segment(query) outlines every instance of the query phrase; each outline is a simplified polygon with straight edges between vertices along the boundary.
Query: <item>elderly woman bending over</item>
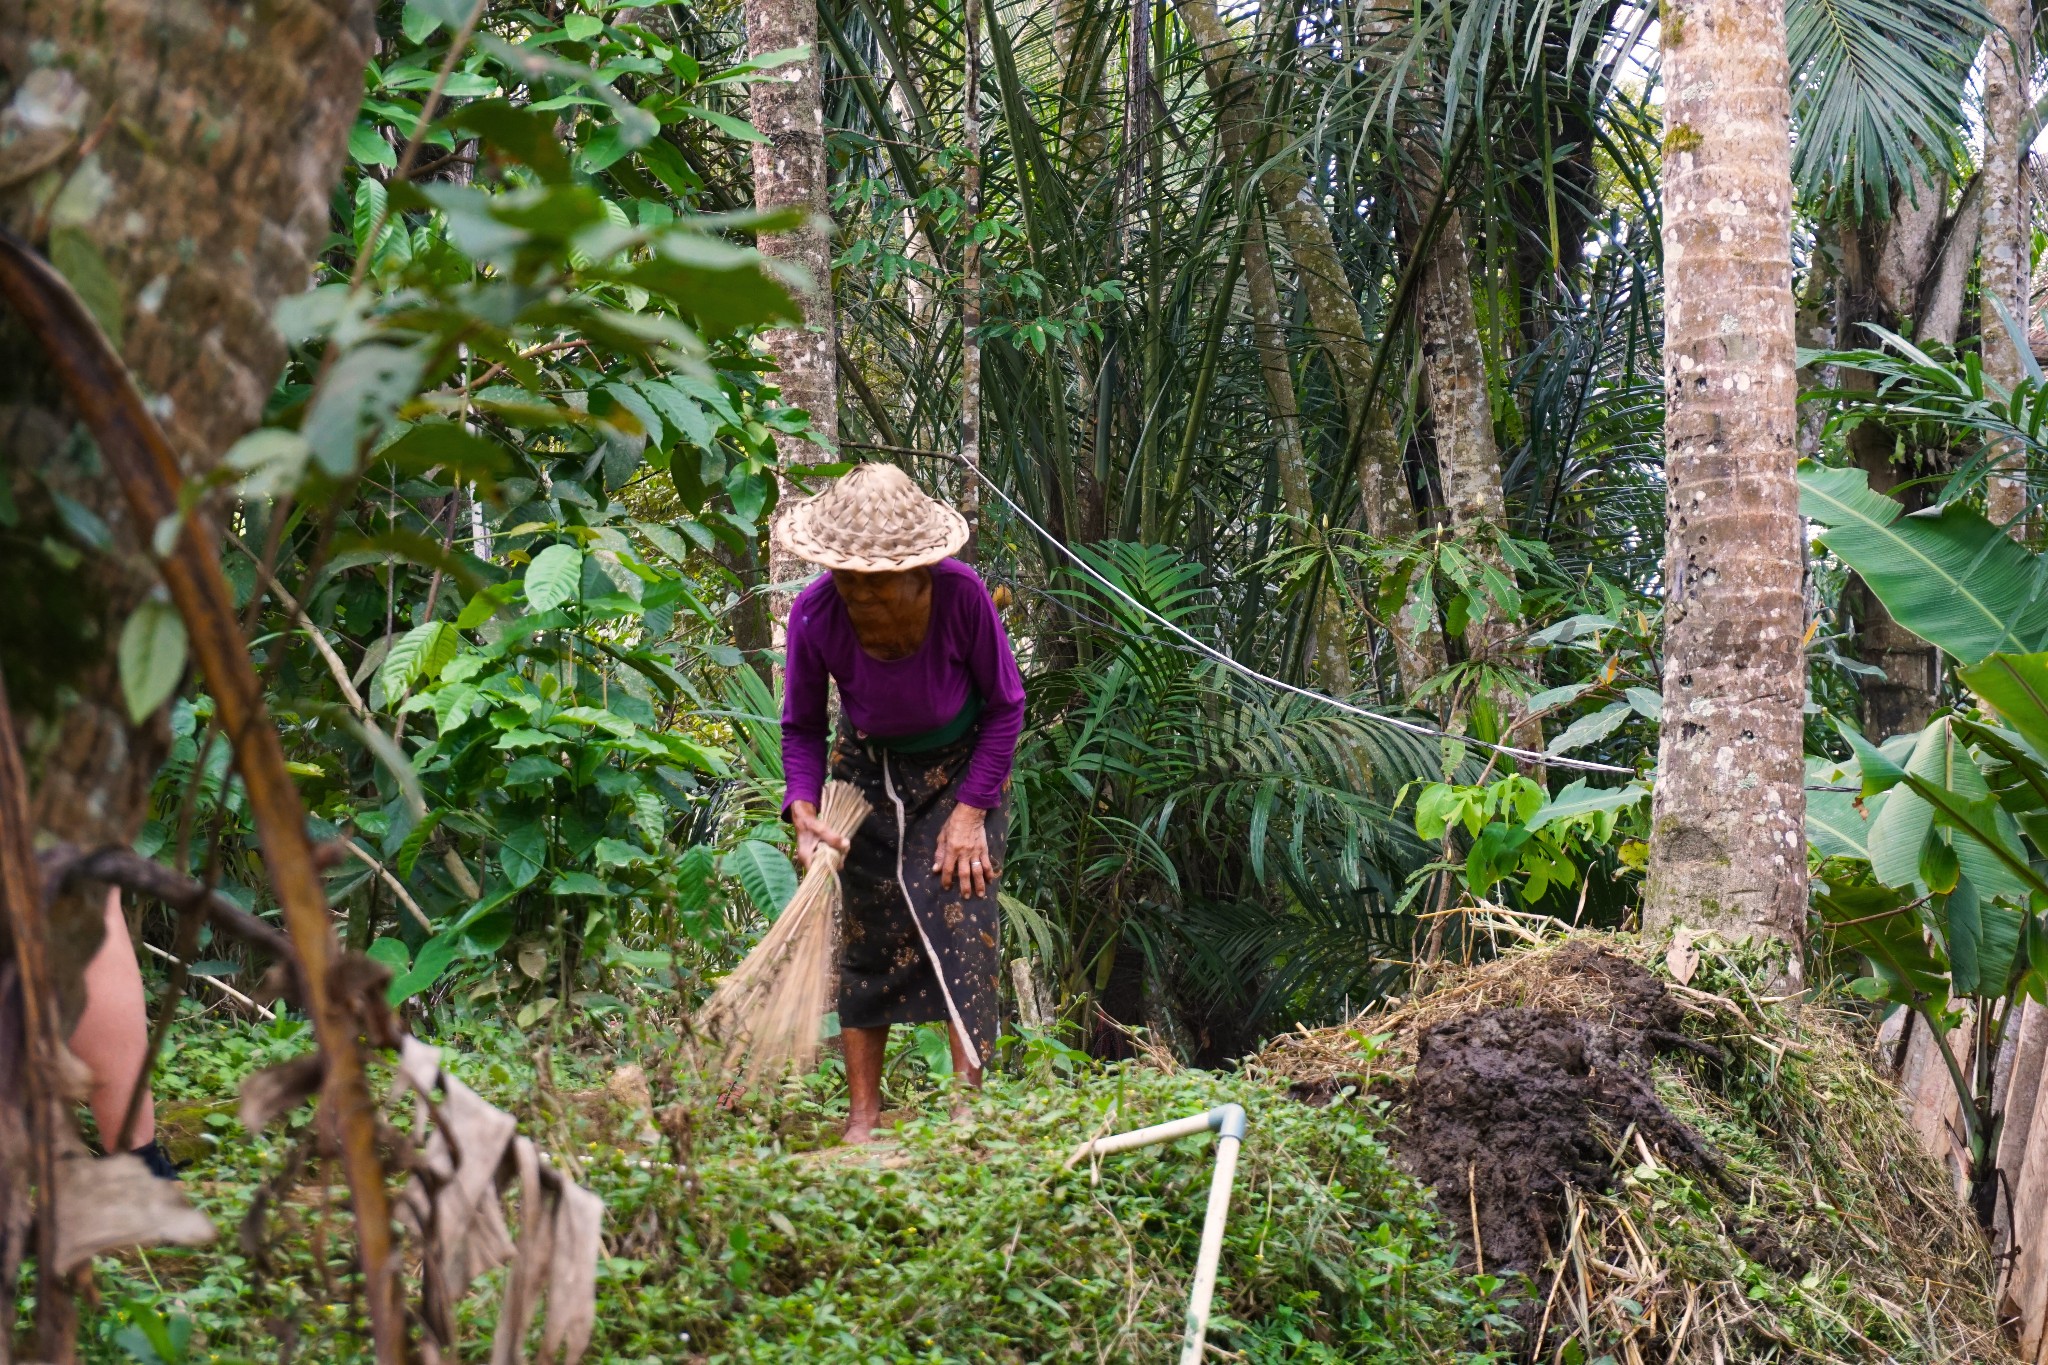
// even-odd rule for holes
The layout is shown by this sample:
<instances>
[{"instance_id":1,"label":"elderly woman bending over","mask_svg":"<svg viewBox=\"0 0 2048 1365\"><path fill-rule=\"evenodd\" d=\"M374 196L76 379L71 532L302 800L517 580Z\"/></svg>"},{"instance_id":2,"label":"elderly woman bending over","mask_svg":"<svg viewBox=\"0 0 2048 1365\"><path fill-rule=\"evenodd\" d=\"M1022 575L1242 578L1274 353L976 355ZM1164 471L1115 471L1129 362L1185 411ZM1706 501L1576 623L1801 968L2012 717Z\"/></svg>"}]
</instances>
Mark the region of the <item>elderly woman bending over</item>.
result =
<instances>
[{"instance_id":1,"label":"elderly woman bending over","mask_svg":"<svg viewBox=\"0 0 2048 1365\"><path fill-rule=\"evenodd\" d=\"M996 1033L1000 928L997 896L1006 829L1005 794L1026 701L1021 675L991 595L973 569L952 557L969 535L960 513L925 495L894 465L858 466L820 495L793 505L775 527L785 549L830 571L799 593L789 617L782 726L787 815L796 830L799 861L806 865L821 840L843 849L844 933L837 1000L851 1095L845 1141L867 1142L879 1117L881 1071L891 1024L947 1021L956 1075L975 1087ZM837 682L841 709L829 757L831 776L858 785L875 811L847 844L819 822L816 809L828 762L827 679Z\"/></svg>"}]
</instances>

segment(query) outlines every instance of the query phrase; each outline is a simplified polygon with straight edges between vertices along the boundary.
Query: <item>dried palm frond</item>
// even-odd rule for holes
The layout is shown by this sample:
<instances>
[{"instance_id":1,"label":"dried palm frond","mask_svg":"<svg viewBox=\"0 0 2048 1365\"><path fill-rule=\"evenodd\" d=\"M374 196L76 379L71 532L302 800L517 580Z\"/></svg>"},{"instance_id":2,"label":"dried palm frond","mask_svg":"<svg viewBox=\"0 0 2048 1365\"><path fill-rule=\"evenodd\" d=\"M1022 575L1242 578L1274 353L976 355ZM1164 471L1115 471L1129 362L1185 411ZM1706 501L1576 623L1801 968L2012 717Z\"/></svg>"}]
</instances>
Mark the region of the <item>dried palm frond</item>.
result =
<instances>
[{"instance_id":1,"label":"dried palm frond","mask_svg":"<svg viewBox=\"0 0 2048 1365\"><path fill-rule=\"evenodd\" d=\"M830 999L836 924L840 895L838 872L842 854L821 843L793 897L765 936L710 997L699 1016L700 1028L720 1049L718 1069L728 1076L743 1074L748 1084L811 1066L819 1051L821 1023ZM835 781L826 783L820 799L820 819L832 831L850 838L872 809L854 785Z\"/></svg>"}]
</instances>

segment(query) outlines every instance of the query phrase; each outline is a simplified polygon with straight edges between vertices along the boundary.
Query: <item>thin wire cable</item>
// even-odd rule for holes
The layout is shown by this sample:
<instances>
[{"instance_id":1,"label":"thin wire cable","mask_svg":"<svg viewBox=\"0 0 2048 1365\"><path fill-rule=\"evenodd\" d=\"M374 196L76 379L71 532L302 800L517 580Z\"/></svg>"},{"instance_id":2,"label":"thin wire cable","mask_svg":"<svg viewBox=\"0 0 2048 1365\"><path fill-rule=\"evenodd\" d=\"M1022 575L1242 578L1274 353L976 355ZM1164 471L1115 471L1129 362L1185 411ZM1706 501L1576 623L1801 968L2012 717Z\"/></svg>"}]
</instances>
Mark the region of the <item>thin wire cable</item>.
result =
<instances>
[{"instance_id":1,"label":"thin wire cable","mask_svg":"<svg viewBox=\"0 0 2048 1365\"><path fill-rule=\"evenodd\" d=\"M952 461L978 479L1006 505L1010 511L1096 583L1159 626L1186 642L1194 651L1250 680L1318 702L1373 723L1428 739L1447 740L1538 764L1636 778L1641 775L1633 768L1575 759L1471 738L1367 709L1260 672L1207 644L1145 605L1096 569L1035 520L983 471L947 452L929 452L936 457Z\"/></svg>"}]
</instances>

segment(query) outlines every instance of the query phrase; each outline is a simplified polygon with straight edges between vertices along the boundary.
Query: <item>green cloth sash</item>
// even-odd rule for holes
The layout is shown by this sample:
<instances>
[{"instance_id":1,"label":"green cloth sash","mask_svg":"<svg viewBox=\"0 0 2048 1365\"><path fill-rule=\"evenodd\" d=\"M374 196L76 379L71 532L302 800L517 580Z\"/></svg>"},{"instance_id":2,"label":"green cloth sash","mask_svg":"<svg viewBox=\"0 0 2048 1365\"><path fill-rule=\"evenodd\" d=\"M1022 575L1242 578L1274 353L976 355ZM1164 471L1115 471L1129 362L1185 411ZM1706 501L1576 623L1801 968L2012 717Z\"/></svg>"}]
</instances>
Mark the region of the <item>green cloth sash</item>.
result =
<instances>
[{"instance_id":1,"label":"green cloth sash","mask_svg":"<svg viewBox=\"0 0 2048 1365\"><path fill-rule=\"evenodd\" d=\"M977 688L970 686L968 697L954 718L942 725L925 731L903 736L868 735L868 739L877 746L898 754L920 754L948 746L965 736L977 720L983 705L983 699Z\"/></svg>"}]
</instances>

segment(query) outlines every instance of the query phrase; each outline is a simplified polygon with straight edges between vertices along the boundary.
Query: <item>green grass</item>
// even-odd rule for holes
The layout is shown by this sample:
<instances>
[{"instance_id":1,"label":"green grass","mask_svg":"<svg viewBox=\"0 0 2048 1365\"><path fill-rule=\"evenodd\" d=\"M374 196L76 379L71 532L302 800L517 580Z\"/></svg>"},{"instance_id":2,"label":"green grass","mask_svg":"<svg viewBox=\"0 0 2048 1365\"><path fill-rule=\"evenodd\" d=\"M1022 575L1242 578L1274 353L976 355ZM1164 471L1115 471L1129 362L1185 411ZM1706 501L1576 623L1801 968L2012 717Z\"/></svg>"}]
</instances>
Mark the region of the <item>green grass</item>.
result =
<instances>
[{"instance_id":1,"label":"green grass","mask_svg":"<svg viewBox=\"0 0 2048 1365\"><path fill-rule=\"evenodd\" d=\"M950 1122L930 1064L944 1053L933 1037L905 1036L890 1066L890 1102L911 1112L889 1145L863 1153L824 1145L845 1100L832 1064L763 1105L736 1112L655 1083L664 1137L602 1096L602 1080L623 1034L585 1052L565 1046L541 1060L504 1025L467 1022L450 1062L607 1201L595 1361L669 1362L1120 1361L1174 1358L1213 1157L1207 1137L1104 1161L1099 1182L1059 1165L1076 1140L1238 1100L1251 1114L1222 1267L1212 1340L1249 1362L1484 1361L1501 1326L1498 1285L1459 1272L1452 1241L1419 1188L1391 1164L1378 1108L1356 1100L1313 1109L1243 1077L1095 1066L1051 1044L1036 1044L1007 1075L994 1075L967 1122ZM284 1167L296 1135L243 1135L224 1108L243 1072L300 1050L297 1029L184 1021L158 1090L184 1150L198 1152L185 1177L224 1235L213 1248L101 1262L85 1355L89 1361L366 1360L369 1353L351 1295L349 1224L331 1169L282 1196L251 1254L234 1233L262 1181ZM466 1300L463 1360L482 1354L496 1313L497 1283L487 1277Z\"/></svg>"}]
</instances>

